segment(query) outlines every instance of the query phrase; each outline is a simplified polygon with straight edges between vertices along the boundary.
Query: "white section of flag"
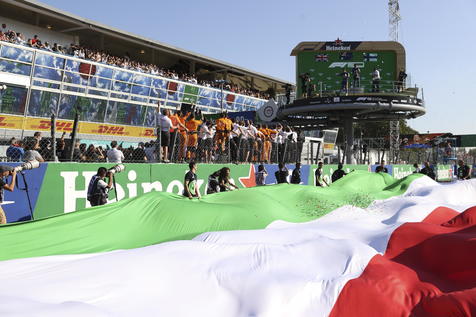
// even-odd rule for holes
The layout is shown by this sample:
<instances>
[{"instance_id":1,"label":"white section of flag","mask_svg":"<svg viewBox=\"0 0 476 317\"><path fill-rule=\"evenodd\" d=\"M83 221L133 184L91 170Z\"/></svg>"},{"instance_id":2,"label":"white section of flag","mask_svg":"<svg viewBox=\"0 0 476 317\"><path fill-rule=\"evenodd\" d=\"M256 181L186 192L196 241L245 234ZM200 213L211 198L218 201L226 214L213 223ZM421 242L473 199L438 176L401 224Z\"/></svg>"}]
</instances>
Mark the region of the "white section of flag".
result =
<instances>
[{"instance_id":1,"label":"white section of flag","mask_svg":"<svg viewBox=\"0 0 476 317\"><path fill-rule=\"evenodd\" d=\"M404 222L423 220L435 207L446 206L461 211L476 204L476 180L440 185L425 177L413 181L405 195L375 202L367 209L346 206L312 222L295 224L279 221L262 230L216 232L203 234L190 241L178 241L137 249L85 255L67 255L13 260L0 262L0 316L205 316L209 317L238 316L327 316L344 285L351 279L359 276L374 255L384 252L391 233Z\"/></svg>"}]
</instances>

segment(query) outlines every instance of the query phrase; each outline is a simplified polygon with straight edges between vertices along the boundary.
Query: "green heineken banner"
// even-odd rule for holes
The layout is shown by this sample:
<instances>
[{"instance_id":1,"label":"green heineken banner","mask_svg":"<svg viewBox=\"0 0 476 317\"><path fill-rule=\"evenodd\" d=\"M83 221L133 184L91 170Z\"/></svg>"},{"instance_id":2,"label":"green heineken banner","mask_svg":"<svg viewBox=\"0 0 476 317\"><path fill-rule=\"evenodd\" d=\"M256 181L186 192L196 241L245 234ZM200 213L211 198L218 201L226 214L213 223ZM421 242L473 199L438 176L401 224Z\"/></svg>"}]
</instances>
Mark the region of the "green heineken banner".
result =
<instances>
[{"instance_id":1,"label":"green heineken banner","mask_svg":"<svg viewBox=\"0 0 476 317\"><path fill-rule=\"evenodd\" d=\"M185 103L196 104L198 99L199 88L198 86L194 86L186 85L184 91L184 95L182 101Z\"/></svg>"}]
</instances>

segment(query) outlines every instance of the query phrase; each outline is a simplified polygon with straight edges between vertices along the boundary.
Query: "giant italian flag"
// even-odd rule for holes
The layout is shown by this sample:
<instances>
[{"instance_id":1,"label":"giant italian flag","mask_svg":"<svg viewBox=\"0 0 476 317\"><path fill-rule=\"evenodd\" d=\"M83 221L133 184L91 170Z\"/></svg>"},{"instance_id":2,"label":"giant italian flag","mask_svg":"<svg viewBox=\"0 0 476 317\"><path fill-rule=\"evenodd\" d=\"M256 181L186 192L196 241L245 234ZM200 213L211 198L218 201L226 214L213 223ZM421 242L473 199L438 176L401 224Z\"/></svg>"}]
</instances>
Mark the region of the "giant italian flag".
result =
<instances>
[{"instance_id":1,"label":"giant italian flag","mask_svg":"<svg viewBox=\"0 0 476 317\"><path fill-rule=\"evenodd\" d=\"M354 172L327 188L293 185L280 185L252 188L207 196L199 201L192 201L172 194L155 192L109 205L22 224L13 224L0 227L0 316L247 316L476 316L476 180L441 185L424 176L413 175L398 181L385 174Z\"/></svg>"}]
</instances>

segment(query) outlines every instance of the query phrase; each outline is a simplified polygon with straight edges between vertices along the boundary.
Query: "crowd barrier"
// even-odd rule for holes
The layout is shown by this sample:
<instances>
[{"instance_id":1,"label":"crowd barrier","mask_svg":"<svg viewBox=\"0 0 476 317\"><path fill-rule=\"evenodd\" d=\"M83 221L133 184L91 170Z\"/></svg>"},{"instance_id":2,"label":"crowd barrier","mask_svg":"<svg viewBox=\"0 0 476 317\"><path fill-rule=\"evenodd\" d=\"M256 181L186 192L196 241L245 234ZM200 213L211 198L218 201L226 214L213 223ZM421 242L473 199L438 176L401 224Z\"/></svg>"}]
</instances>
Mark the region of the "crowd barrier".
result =
<instances>
[{"instance_id":1,"label":"crowd barrier","mask_svg":"<svg viewBox=\"0 0 476 317\"><path fill-rule=\"evenodd\" d=\"M96 174L98 167L103 166L110 169L114 164L106 163L43 163L36 169L25 171L23 175L19 174L17 188L12 192L5 192L4 201L2 207L6 213L8 222L26 221L30 219L30 204L34 219L39 219L76 211L90 206L86 199L87 186L91 177ZM184 176L188 169L187 164L133 164L127 164L124 172L116 174L116 191L110 191L109 201L113 202L117 199L131 198L154 190L182 194ZM237 165L233 164L199 164L197 173L199 190L204 196L206 189L208 176L223 166L228 166L231 170L232 181L240 188L252 187L256 185L254 176L258 165L248 164ZM315 185L314 175L317 165L301 165L301 185ZM390 174L397 178L402 178L412 173L414 169L411 165L388 165L387 168ZM450 181L453 177L453 167L449 165L439 165L435 168L439 181ZM275 184L276 180L274 174L278 168L276 164L264 165L268 173L265 184ZM359 170L374 171L377 165L347 165L343 168L348 172L352 170ZM325 165L323 169L325 179L330 185L331 175L338 165ZM286 165L289 170L290 174L295 167L293 164ZM4 163L13 167L19 163Z\"/></svg>"}]
</instances>

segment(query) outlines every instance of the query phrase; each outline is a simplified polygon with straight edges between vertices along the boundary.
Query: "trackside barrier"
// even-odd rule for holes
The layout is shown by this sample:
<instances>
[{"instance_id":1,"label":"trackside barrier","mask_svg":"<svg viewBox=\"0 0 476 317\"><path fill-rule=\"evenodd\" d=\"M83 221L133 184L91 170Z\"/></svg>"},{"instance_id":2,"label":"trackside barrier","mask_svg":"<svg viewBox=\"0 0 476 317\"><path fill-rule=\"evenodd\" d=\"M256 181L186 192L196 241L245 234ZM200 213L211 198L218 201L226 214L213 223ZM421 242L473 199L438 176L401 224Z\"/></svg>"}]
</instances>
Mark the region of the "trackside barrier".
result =
<instances>
[{"instance_id":1,"label":"trackside barrier","mask_svg":"<svg viewBox=\"0 0 476 317\"><path fill-rule=\"evenodd\" d=\"M26 171L24 176L18 175L18 187L12 192L6 192L2 206L7 216L8 222L30 220L29 204L25 189L25 181L28 185L30 201L35 219L39 219L82 209L90 206L86 199L87 185L91 177L96 174L98 168L102 166L109 168L115 164L109 163L42 163L39 168ZM116 175L116 182L118 199L130 198L152 191L164 191L172 193L181 194L183 189L183 179L188 168L187 164L148 164L132 163L126 165L126 170ZM255 186L255 174L258 165L248 164L237 165L233 164L199 164L197 173L199 189L202 195L206 193L207 180L209 175L224 166L228 166L231 170L232 181L238 186L242 188ZM314 175L317 165L301 165L301 185L315 185ZM387 170L397 178L402 178L413 172L413 168L409 165L389 165ZM440 181L452 180L452 165L437 166L436 171ZM269 173L265 183L270 184L276 183L274 174L277 170L277 164L268 164L264 166ZM348 172L352 170L376 170L374 165L347 165L343 168ZM337 165L325 165L323 170L325 179L330 185L332 172L337 169ZM108 202L115 202L115 191L111 191ZM287 165L290 175L295 165ZM5 163L12 166L18 165L18 163Z\"/></svg>"}]
</instances>

